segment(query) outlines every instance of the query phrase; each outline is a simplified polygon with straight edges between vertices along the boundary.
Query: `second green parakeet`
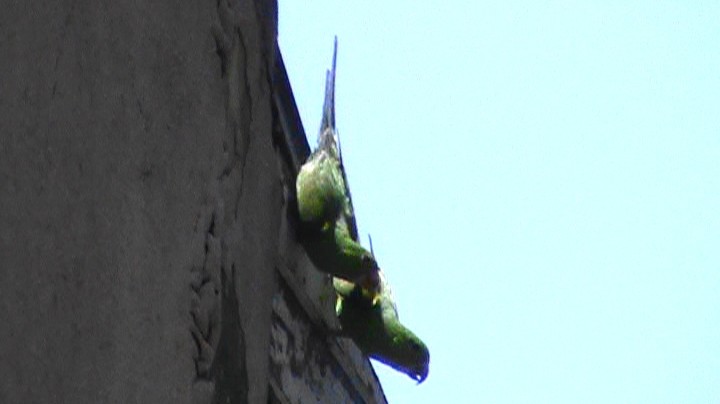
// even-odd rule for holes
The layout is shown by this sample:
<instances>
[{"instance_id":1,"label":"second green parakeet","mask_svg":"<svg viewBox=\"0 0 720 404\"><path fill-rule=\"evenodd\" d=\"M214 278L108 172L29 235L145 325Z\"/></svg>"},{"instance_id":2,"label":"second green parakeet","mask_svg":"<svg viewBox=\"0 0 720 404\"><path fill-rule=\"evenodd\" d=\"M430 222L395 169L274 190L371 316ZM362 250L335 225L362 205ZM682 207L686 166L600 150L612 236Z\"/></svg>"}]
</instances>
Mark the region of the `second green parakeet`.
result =
<instances>
[{"instance_id":1,"label":"second green parakeet","mask_svg":"<svg viewBox=\"0 0 720 404\"><path fill-rule=\"evenodd\" d=\"M342 334L350 337L365 354L408 375L419 383L423 382L429 373L429 353L428 349L421 339L399 321L396 305L389 285L382 271L378 271L379 292L368 291L359 285L337 278L333 281L337 296L336 312L342 328Z\"/></svg>"}]
</instances>

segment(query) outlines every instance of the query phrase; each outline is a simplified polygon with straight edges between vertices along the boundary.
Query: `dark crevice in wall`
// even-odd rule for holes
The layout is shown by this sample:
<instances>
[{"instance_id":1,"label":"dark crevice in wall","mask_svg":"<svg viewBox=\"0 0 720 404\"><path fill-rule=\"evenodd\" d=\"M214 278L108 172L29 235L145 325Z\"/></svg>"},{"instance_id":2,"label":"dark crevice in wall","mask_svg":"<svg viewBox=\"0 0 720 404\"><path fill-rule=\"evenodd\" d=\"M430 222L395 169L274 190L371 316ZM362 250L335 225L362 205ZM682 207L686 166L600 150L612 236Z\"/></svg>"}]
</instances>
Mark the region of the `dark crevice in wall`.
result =
<instances>
[{"instance_id":1,"label":"dark crevice in wall","mask_svg":"<svg viewBox=\"0 0 720 404\"><path fill-rule=\"evenodd\" d=\"M235 284L235 268L233 264L229 277L225 276L225 271L221 271L222 293L221 299L222 323L222 329L219 342L217 355L210 372L212 378L215 382L215 394L212 402L220 404L247 402L248 392L248 377L246 368L244 334L240 321L239 306Z\"/></svg>"},{"instance_id":2,"label":"dark crevice in wall","mask_svg":"<svg viewBox=\"0 0 720 404\"><path fill-rule=\"evenodd\" d=\"M213 211L205 236L203 265L199 268L193 268L192 296L190 313L193 321L190 329L196 349L195 357L196 379L209 379L210 367L215 356L215 351L220 335L220 294L217 275L220 270L218 258L220 251L219 241L215 236L216 216Z\"/></svg>"}]
</instances>

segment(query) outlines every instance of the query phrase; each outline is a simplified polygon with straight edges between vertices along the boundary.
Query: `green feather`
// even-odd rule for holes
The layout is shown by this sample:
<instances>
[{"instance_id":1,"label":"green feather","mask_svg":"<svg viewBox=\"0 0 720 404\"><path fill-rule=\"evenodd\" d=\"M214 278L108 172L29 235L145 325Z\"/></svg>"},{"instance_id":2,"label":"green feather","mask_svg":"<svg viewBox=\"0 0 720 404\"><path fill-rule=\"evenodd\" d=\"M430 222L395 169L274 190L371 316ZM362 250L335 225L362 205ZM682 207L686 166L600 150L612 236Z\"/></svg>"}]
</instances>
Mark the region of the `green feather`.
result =
<instances>
[{"instance_id":1,"label":"green feather","mask_svg":"<svg viewBox=\"0 0 720 404\"><path fill-rule=\"evenodd\" d=\"M378 264L369 252L351 238L343 221L338 221L329 224L318 232L314 233L307 232L304 242L305 249L309 257L318 269L341 278L356 281L362 279L378 269Z\"/></svg>"},{"instance_id":2,"label":"green feather","mask_svg":"<svg viewBox=\"0 0 720 404\"><path fill-rule=\"evenodd\" d=\"M320 228L331 222L335 222L344 208L346 198L344 191L345 187L338 161L326 152L322 151L312 156L302 167L298 175L296 184L300 219L305 223Z\"/></svg>"},{"instance_id":3,"label":"green feather","mask_svg":"<svg viewBox=\"0 0 720 404\"><path fill-rule=\"evenodd\" d=\"M352 338L360 349L367 355L406 374L421 383L427 376L429 369L429 352L422 340L400 322L390 286L380 271L380 294L374 298L359 286L339 279L334 279L334 286L338 295L336 311L342 327L343 333Z\"/></svg>"}]
</instances>

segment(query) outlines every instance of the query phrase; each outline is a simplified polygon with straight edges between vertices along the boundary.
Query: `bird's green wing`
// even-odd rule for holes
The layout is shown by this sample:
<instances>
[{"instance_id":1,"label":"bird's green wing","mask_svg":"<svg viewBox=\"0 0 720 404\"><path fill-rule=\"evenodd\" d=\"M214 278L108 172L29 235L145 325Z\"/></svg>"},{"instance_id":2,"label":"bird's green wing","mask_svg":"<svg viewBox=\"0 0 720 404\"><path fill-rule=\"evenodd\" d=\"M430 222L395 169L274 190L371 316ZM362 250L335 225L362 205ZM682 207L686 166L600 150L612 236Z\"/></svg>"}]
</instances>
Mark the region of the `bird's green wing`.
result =
<instances>
[{"instance_id":1,"label":"bird's green wing","mask_svg":"<svg viewBox=\"0 0 720 404\"><path fill-rule=\"evenodd\" d=\"M346 201L343 180L338 161L324 152L313 154L310 158L301 168L297 177L296 186L299 213L301 221L318 229L335 222L345 208Z\"/></svg>"}]
</instances>

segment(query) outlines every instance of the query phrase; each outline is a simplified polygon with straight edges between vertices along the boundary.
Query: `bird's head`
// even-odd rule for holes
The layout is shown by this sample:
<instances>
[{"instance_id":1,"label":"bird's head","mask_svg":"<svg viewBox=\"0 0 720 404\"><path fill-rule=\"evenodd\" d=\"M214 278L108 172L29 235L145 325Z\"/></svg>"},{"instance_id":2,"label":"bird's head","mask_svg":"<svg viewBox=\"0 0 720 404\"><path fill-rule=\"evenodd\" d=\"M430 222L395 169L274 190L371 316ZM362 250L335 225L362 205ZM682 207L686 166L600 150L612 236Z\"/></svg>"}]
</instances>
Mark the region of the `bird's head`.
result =
<instances>
[{"instance_id":1,"label":"bird's head","mask_svg":"<svg viewBox=\"0 0 720 404\"><path fill-rule=\"evenodd\" d=\"M418 338L408 343L408 352L407 354L409 358L408 362L409 366L405 369L405 373L420 384L427 378L429 371L429 351L423 342Z\"/></svg>"},{"instance_id":2,"label":"bird's head","mask_svg":"<svg viewBox=\"0 0 720 404\"><path fill-rule=\"evenodd\" d=\"M429 351L425 344L416 336L407 329L405 335L394 340L395 348L386 355L373 355L374 358L406 374L411 378L420 384L427 378L429 371Z\"/></svg>"}]
</instances>

